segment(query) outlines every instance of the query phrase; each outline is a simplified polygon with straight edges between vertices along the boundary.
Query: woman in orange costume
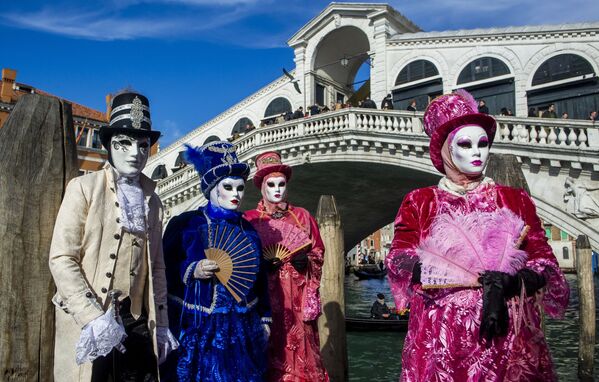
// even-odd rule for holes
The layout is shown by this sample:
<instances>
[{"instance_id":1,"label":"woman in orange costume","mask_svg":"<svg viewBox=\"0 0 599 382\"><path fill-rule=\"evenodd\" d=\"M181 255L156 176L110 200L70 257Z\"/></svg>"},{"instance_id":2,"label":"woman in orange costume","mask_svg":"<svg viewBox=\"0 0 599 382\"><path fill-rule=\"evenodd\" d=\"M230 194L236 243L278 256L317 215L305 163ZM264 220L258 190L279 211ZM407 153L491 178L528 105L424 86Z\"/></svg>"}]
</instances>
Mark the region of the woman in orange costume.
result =
<instances>
[{"instance_id":1,"label":"woman in orange costume","mask_svg":"<svg viewBox=\"0 0 599 382\"><path fill-rule=\"evenodd\" d=\"M258 204L257 208L246 212L245 217L257 230L261 236L263 246L273 242L273 235L277 235L283 245L290 240L288 232L294 232L305 238L306 244L297 246L290 256L283 259L275 257L270 260L270 271L268 277L268 289L272 312L272 332L270 339L267 381L309 382L328 381L328 377L321 360L319 348L319 339L316 319L321 313L319 289L324 252L324 247L315 219L304 209L287 203L287 184L292 174L291 167L282 164L279 154L275 152L266 152L256 158L257 172L253 179L256 186L261 189L262 199ZM261 232L269 231L270 237L264 236Z\"/></svg>"}]
</instances>

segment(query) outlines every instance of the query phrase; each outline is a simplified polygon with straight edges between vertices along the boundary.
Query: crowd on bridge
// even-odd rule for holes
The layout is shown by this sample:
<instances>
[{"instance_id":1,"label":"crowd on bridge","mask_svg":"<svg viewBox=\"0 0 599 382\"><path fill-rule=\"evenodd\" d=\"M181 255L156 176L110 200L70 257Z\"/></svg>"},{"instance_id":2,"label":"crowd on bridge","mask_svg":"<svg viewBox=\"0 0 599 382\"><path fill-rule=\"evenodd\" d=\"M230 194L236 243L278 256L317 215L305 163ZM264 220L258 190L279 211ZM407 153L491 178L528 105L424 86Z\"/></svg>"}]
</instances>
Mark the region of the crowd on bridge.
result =
<instances>
[{"instance_id":1,"label":"crowd on bridge","mask_svg":"<svg viewBox=\"0 0 599 382\"><path fill-rule=\"evenodd\" d=\"M56 307L55 381L156 381L160 378L167 381L308 382L329 381L320 352L317 320L321 316L320 277L327 257L317 222L308 211L289 202L287 194L293 171L274 150L258 154L253 182L262 196L256 207L243 213L239 210L250 171L249 165L238 160L233 143L215 140L200 147L186 146L186 160L196 168L207 205L171 218L163 234L163 210L153 182L142 174L149 152L161 133L152 130L148 98L128 90L113 98L109 125L101 128L100 137L110 159L102 170L70 180L55 225L49 261L57 292L53 300ZM429 138L430 160L442 176L437 185L414 190L404 197L395 220L394 237L385 264L397 310L410 309L408 330L403 349L401 381L453 380L458 381L553 381L557 379L541 326L541 310L554 318L564 314L570 289L548 243L532 199L525 191L500 185L483 175L497 127L493 117L478 111L479 103L464 90L438 97L430 103L424 115L424 129ZM383 295L372 315L376 317L384 307ZM391 353L387 362L400 362Z\"/></svg>"}]
</instances>

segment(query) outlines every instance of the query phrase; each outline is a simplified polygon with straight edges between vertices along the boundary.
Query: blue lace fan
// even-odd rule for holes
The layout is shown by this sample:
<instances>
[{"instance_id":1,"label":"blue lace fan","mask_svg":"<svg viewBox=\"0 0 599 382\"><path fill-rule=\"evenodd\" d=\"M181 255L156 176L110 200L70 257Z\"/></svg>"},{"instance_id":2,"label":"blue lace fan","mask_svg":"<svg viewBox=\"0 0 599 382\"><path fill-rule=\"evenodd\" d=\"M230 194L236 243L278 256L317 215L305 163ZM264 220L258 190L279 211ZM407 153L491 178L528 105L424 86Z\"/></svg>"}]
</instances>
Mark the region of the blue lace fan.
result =
<instances>
[{"instance_id":1,"label":"blue lace fan","mask_svg":"<svg viewBox=\"0 0 599 382\"><path fill-rule=\"evenodd\" d=\"M235 299L238 303L244 300L256 280L259 269L260 259L258 249L254 242L250 239L240 227L228 224L223 222L217 223L209 223L209 246L205 251L206 258L215 261L218 265L219 269L215 274L218 280L222 283Z\"/></svg>"}]
</instances>

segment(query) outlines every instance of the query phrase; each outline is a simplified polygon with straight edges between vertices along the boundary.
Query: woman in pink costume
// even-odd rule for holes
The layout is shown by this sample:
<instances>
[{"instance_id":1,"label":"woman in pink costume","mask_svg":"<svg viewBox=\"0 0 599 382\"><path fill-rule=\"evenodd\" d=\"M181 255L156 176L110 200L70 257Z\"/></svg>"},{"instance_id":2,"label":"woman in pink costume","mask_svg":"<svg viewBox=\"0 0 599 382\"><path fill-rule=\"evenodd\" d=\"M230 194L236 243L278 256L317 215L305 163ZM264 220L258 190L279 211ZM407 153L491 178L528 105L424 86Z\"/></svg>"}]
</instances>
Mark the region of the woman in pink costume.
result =
<instances>
[{"instance_id":1,"label":"woman in pink costume","mask_svg":"<svg viewBox=\"0 0 599 382\"><path fill-rule=\"evenodd\" d=\"M294 252L285 259L271 258L271 271L268 276L269 286L269 294L272 312L272 333L270 337L269 356L268 381L310 382L329 381L321 360L319 348L319 338L316 320L321 313L319 290L324 251L324 247L315 219L304 209L287 203L287 183L291 177L291 167L282 164L279 154L275 152L266 152L256 158L257 171L253 179L255 185L261 190L262 198L255 210L246 211L245 217L256 229L260 235L263 247L273 242L273 237L280 238L280 242L288 241L283 236L292 231L302 237L305 244L297 245Z\"/></svg>"},{"instance_id":2,"label":"woman in pink costume","mask_svg":"<svg viewBox=\"0 0 599 382\"><path fill-rule=\"evenodd\" d=\"M563 315L569 296L569 288L550 247L530 196L525 191L496 184L483 174L497 125L492 117L478 113L475 100L465 90L433 99L424 116L425 131L430 137L430 156L435 168L444 175L438 185L413 191L405 197L395 221L395 234L390 252L386 260L389 278L397 308L410 307L410 322L403 350L401 381L553 381L557 380L540 322L540 309L552 318Z\"/></svg>"}]
</instances>

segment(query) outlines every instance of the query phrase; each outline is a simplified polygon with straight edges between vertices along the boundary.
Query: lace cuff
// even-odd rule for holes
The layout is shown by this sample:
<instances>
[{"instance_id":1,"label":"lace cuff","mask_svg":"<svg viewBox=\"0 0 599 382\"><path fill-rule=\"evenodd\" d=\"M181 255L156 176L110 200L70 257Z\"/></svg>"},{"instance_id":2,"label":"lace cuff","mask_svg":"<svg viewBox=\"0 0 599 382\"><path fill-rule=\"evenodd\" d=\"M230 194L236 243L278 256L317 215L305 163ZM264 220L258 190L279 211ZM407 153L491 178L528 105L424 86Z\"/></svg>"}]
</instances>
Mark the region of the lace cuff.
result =
<instances>
[{"instance_id":1,"label":"lace cuff","mask_svg":"<svg viewBox=\"0 0 599 382\"><path fill-rule=\"evenodd\" d=\"M546 258L537 258L526 263L525 267L534 271L544 276L546 281L546 285L543 289L542 305L546 314L552 318L562 318L568 305L570 291L569 286L562 271L556 263Z\"/></svg>"},{"instance_id":2,"label":"lace cuff","mask_svg":"<svg viewBox=\"0 0 599 382\"><path fill-rule=\"evenodd\" d=\"M114 347L118 347L127 336L123 326L115 320L113 311L111 307L106 313L90 322L82 329L79 341L76 346L76 361L78 365L88 362L92 362L98 357L107 355Z\"/></svg>"},{"instance_id":3,"label":"lace cuff","mask_svg":"<svg viewBox=\"0 0 599 382\"><path fill-rule=\"evenodd\" d=\"M392 293L395 303L397 309L404 309L409 305L409 301L412 295L410 287L413 269L415 264L418 262L418 257L414 254L410 254L414 251L400 250L391 250L386 259L386 267L388 270L388 277L390 284Z\"/></svg>"}]
</instances>

